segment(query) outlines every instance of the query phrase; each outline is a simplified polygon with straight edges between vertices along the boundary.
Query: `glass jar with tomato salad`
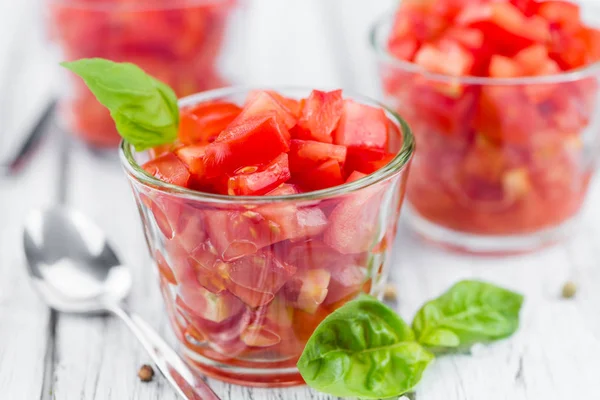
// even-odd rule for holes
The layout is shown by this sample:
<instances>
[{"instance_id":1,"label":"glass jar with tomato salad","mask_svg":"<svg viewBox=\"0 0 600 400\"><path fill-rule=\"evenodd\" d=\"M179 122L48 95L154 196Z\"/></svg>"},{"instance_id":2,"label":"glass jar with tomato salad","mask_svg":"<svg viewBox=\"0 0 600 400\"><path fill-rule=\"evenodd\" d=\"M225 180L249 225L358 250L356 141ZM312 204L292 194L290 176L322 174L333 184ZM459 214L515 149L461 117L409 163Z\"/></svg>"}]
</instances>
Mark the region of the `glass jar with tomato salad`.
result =
<instances>
[{"instance_id":1,"label":"glass jar with tomato salad","mask_svg":"<svg viewBox=\"0 0 600 400\"><path fill-rule=\"evenodd\" d=\"M531 46L511 57L491 57L489 72L476 76L477 64L486 48L479 48L478 30L483 26L506 30L495 35L507 35L509 29L515 37L501 44L523 46L517 39L530 40L515 34L517 27L502 27L494 21L484 21L474 29L450 25L435 45L415 55L419 43L412 37L408 40L390 40L392 31L400 29L401 17L385 17L374 25L371 34L371 44L376 54L385 102L393 109L402 111L418 140L418 150L413 161L407 191L409 221L415 231L424 238L454 250L490 254L507 254L531 251L562 240L573 232L597 164L600 141L599 65L600 37L598 31L587 27L577 43L588 43L595 52L588 60L578 59L581 55L568 53L564 37L565 50L550 57L540 55L539 46ZM515 76L513 69L525 66L540 69L531 76ZM467 63L460 57L471 45L474 58ZM463 75L461 69L466 64L473 65L470 77ZM522 26L528 36L535 24ZM561 68L570 61L576 63L568 71ZM560 20L570 13L553 13ZM568 3L552 1L562 7L572 7ZM542 3L521 1L536 7ZM450 38L457 38L461 51L457 46ZM551 23L550 32L556 34Z\"/></svg>"},{"instance_id":2,"label":"glass jar with tomato salad","mask_svg":"<svg viewBox=\"0 0 600 400\"><path fill-rule=\"evenodd\" d=\"M391 263L391 253L414 145L412 133L404 121L394 112L367 98L351 96L351 111L359 110L362 104L369 106L368 110L383 111L381 118L388 128L387 152L393 153L390 161L371 174L353 172L344 184L314 191L297 192L292 184L283 184L265 195L228 195L201 192L170 184L149 174L148 160L168 161L170 155L156 158L156 149L137 153L128 142L121 143L121 159L132 186L143 223L145 235L158 272L160 285L171 324L180 342L183 356L204 374L234 383L268 387L302 384L302 380L295 365L308 339L318 324L334 310L363 292L378 295L382 292ZM242 105L253 91L227 88L202 93L182 99L179 106L183 109L204 104L228 103ZM306 99L310 90L280 90L277 98ZM182 162L174 162L172 167L161 165L160 170L174 182L180 174L176 169ZM360 124L360 118L355 115L352 124ZM274 145L266 140L264 146Z\"/></svg>"},{"instance_id":3,"label":"glass jar with tomato salad","mask_svg":"<svg viewBox=\"0 0 600 400\"><path fill-rule=\"evenodd\" d=\"M45 0L45 11L51 38L60 48L63 60L69 61L84 58L100 57L119 62L132 62L172 87L179 97L228 85L219 64L229 23L234 12L241 10L241 0ZM113 148L118 146L120 139L107 109L100 105L81 80L70 78L61 105L61 120L65 128L91 146Z\"/></svg>"}]
</instances>

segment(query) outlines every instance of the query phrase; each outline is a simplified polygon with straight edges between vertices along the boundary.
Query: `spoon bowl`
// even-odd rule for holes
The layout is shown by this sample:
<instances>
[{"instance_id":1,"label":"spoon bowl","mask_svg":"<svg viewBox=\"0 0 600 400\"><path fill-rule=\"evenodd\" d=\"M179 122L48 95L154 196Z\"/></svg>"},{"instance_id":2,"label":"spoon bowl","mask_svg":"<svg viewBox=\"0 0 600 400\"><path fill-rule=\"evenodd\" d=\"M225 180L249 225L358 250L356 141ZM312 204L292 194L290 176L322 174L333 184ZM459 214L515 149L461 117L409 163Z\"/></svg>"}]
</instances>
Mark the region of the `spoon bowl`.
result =
<instances>
[{"instance_id":1,"label":"spoon bowl","mask_svg":"<svg viewBox=\"0 0 600 400\"><path fill-rule=\"evenodd\" d=\"M106 311L108 304L118 303L128 295L132 284L132 276L129 268L121 264L102 231L79 212L60 207L33 211L26 220L24 235L24 247L30 273L34 285L47 304L58 311L72 313L95 313Z\"/></svg>"}]
</instances>

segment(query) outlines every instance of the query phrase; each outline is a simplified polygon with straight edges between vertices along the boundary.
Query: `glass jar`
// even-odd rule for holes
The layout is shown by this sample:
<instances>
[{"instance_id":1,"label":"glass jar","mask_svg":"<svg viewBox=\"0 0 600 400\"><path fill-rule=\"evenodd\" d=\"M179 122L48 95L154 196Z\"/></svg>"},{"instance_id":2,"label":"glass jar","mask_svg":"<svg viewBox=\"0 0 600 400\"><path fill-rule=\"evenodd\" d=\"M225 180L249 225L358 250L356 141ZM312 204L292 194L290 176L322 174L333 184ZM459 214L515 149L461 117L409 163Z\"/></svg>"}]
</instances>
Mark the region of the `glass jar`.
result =
<instances>
[{"instance_id":1,"label":"glass jar","mask_svg":"<svg viewBox=\"0 0 600 400\"><path fill-rule=\"evenodd\" d=\"M46 0L46 15L51 37L59 46L63 59L68 61L84 58L99 57L119 62L132 62L172 87L179 97L228 85L218 64L231 15L239 8L240 0L82 0ZM120 139L107 109L99 104L81 79L69 74L68 86L61 104L61 115L65 128L91 145L97 147L117 147Z\"/></svg>"},{"instance_id":2,"label":"glass jar","mask_svg":"<svg viewBox=\"0 0 600 400\"><path fill-rule=\"evenodd\" d=\"M392 24L392 17L387 17L375 24L371 34L371 44L377 59L385 103L407 119L420 145L413 162L407 190L409 222L416 232L426 239L450 248L475 253L498 254L526 252L540 248L565 238L572 232L586 195L598 158L600 126L599 90L600 64L594 64L581 69L556 75L515 78L455 77L431 73L412 63L394 58L387 48L387 41Z\"/></svg>"},{"instance_id":3,"label":"glass jar","mask_svg":"<svg viewBox=\"0 0 600 400\"><path fill-rule=\"evenodd\" d=\"M194 191L165 183L147 174L140 166L151 157L148 151L135 153L130 143L122 143L121 159L133 189L149 247L159 273L159 281L171 324L181 344L182 353L188 361L206 375L238 384L269 387L301 384L302 380L295 366L307 340L315 328L327 315L362 292L380 295L391 264L391 254L414 143L410 129L395 113L373 101L359 96L351 96L355 101L384 109L397 137L390 141L397 155L389 164L372 174L345 185L308 193L290 194L283 192L276 196L227 196ZM230 88L197 94L179 101L181 107L217 100L242 104L250 91ZM310 90L280 90L283 95L294 98L306 97Z\"/></svg>"}]
</instances>

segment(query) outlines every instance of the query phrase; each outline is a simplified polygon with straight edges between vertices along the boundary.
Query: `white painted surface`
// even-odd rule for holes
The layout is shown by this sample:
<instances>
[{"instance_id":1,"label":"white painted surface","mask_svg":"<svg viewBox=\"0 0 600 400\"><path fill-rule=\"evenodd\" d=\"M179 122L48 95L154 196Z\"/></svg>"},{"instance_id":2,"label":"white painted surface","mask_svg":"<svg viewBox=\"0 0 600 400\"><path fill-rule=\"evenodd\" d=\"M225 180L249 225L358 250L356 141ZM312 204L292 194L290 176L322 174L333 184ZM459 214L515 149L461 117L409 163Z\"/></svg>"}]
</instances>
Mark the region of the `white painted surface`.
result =
<instances>
[{"instance_id":1,"label":"white painted surface","mask_svg":"<svg viewBox=\"0 0 600 400\"><path fill-rule=\"evenodd\" d=\"M114 154L97 155L75 141L62 141L59 132L53 132L41 145L33 160L21 175L11 178L0 177L0 400L56 399L61 400L156 399L175 400L173 393L161 378L142 385L136 377L137 368L150 360L119 321L113 318L58 317L54 343L48 330L50 314L26 283L20 235L22 221L29 208L54 202L57 197L60 170L66 170L66 202L88 214L110 235L124 261L133 267L136 283L129 304L166 337L172 340L155 283L133 200ZM600 200L600 187L595 183L587 203L581 233L571 241L537 254L510 258L478 258L450 254L425 245L416 239L403 227L399 233L393 277L398 287L400 312L407 320L427 298L437 295L457 280L467 277L479 277L523 292L526 296L521 329L514 337L488 347L477 348L473 354L441 358L428 370L417 390L416 399L481 400L513 400L600 399L600 209L596 206ZM367 50L366 30L370 21L393 4L393 0L255 0L250 15L246 47L248 61L242 75L247 82L267 84L290 84L331 87L340 86L372 94L378 93ZM331 399L304 387L281 390L252 389L211 381L211 385L224 400ZM575 280L580 288L576 299L565 301L560 298L561 286L566 279ZM0 32L6 32L4 21L9 12L0 13ZM343 20L333 19L333 12L343 14ZM8 2L1 1L3 12ZM66 149L70 157L61 156Z\"/></svg>"}]
</instances>

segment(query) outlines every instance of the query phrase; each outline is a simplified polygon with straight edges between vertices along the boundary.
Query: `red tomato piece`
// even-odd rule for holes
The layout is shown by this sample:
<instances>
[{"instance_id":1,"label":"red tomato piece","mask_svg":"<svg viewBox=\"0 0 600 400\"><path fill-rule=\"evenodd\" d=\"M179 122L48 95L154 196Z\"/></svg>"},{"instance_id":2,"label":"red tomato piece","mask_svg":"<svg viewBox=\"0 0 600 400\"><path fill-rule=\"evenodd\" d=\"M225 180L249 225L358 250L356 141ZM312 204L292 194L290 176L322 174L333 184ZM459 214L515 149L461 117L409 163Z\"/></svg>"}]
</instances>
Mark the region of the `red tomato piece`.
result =
<instances>
[{"instance_id":1,"label":"red tomato piece","mask_svg":"<svg viewBox=\"0 0 600 400\"><path fill-rule=\"evenodd\" d=\"M294 175L293 179L300 187L306 191L311 191L329 188L343 184L344 180L340 166L337 160L330 159L316 167Z\"/></svg>"},{"instance_id":2,"label":"red tomato piece","mask_svg":"<svg viewBox=\"0 0 600 400\"><path fill-rule=\"evenodd\" d=\"M469 75L474 65L474 58L472 54L467 51L456 42L449 40L444 40L437 46L430 44L424 44L415 55L414 62L429 71L446 75L457 76Z\"/></svg>"},{"instance_id":3,"label":"red tomato piece","mask_svg":"<svg viewBox=\"0 0 600 400\"><path fill-rule=\"evenodd\" d=\"M207 146L205 152L205 173L207 177L211 177L234 172L241 167L269 163L278 155L289 150L289 133L285 127L279 123L273 115L251 118L231 125L218 136L217 140Z\"/></svg>"},{"instance_id":4,"label":"red tomato piece","mask_svg":"<svg viewBox=\"0 0 600 400\"><path fill-rule=\"evenodd\" d=\"M394 154L390 154L383 150L354 146L348 148L345 169L347 173L351 173L353 171L359 171L365 174L371 174L389 163L395 156Z\"/></svg>"},{"instance_id":5,"label":"red tomato piece","mask_svg":"<svg viewBox=\"0 0 600 400\"><path fill-rule=\"evenodd\" d=\"M304 132L302 138L316 140L322 142L329 143L333 143L332 133L336 127L342 115L343 107L342 90L327 92L313 90L305 102L300 119L298 121L298 127Z\"/></svg>"},{"instance_id":6,"label":"red tomato piece","mask_svg":"<svg viewBox=\"0 0 600 400\"><path fill-rule=\"evenodd\" d=\"M216 247L218 257L225 261L231 261L249 255L256 253L261 248L268 246L281 240L281 228L272 221L266 219L261 214L254 211L207 210L205 213L206 217L208 234L212 244Z\"/></svg>"},{"instance_id":7,"label":"red tomato piece","mask_svg":"<svg viewBox=\"0 0 600 400\"><path fill-rule=\"evenodd\" d=\"M265 194L268 196L284 196L301 193L300 192L299 190L294 184L285 183Z\"/></svg>"},{"instance_id":8,"label":"red tomato piece","mask_svg":"<svg viewBox=\"0 0 600 400\"><path fill-rule=\"evenodd\" d=\"M277 100L273 95L266 91L259 91L252 94L238 118L236 122L240 123L245 120L258 117L262 117L268 114L274 114L277 118L287 129L291 129L295 124L296 126L297 119L290 110Z\"/></svg>"},{"instance_id":9,"label":"red tomato piece","mask_svg":"<svg viewBox=\"0 0 600 400\"><path fill-rule=\"evenodd\" d=\"M205 163L206 144L197 144L185 146L175 150L175 154L183 161L188 168L191 173L200 177L203 175L206 168Z\"/></svg>"},{"instance_id":10,"label":"red tomato piece","mask_svg":"<svg viewBox=\"0 0 600 400\"><path fill-rule=\"evenodd\" d=\"M263 195L287 181L291 177L288 161L288 154L282 153L269 164L263 167L244 167L228 180L228 194L233 195Z\"/></svg>"},{"instance_id":11,"label":"red tomato piece","mask_svg":"<svg viewBox=\"0 0 600 400\"><path fill-rule=\"evenodd\" d=\"M580 12L580 8L578 4L565 1L547 0L546 1L540 2L537 8L537 14L545 19L549 22L567 30L577 30L581 25Z\"/></svg>"},{"instance_id":12,"label":"red tomato piece","mask_svg":"<svg viewBox=\"0 0 600 400\"><path fill-rule=\"evenodd\" d=\"M337 128L334 133L334 143L339 145L350 146L362 146L383 149L387 148L388 139L387 135L388 125L388 119L383 109L370 106L358 103L352 100L344 100L344 110Z\"/></svg>"},{"instance_id":13,"label":"red tomato piece","mask_svg":"<svg viewBox=\"0 0 600 400\"><path fill-rule=\"evenodd\" d=\"M397 58L401 60L412 61L416 53L420 46L419 42L413 38L390 38L388 45L389 51Z\"/></svg>"},{"instance_id":14,"label":"red tomato piece","mask_svg":"<svg viewBox=\"0 0 600 400\"><path fill-rule=\"evenodd\" d=\"M370 188L350 195L339 203L332 212L329 217L329 225L324 234L323 241L332 248L343 254L361 253L369 250L372 246L378 224L377 220L379 213L382 192L376 188Z\"/></svg>"},{"instance_id":15,"label":"red tomato piece","mask_svg":"<svg viewBox=\"0 0 600 400\"><path fill-rule=\"evenodd\" d=\"M168 263L160 251L156 249L155 254L155 261L159 270L159 272L164 279L170 284L177 285L177 281L173 272Z\"/></svg>"},{"instance_id":16,"label":"red tomato piece","mask_svg":"<svg viewBox=\"0 0 600 400\"><path fill-rule=\"evenodd\" d=\"M357 296L362 290L363 286L367 279L367 269L360 266L351 264L338 264L329 270L331 274L327 297L324 302L324 304L329 305L344 299Z\"/></svg>"},{"instance_id":17,"label":"red tomato piece","mask_svg":"<svg viewBox=\"0 0 600 400\"><path fill-rule=\"evenodd\" d=\"M216 251L210 244L200 243L191 251L186 250L176 241L170 241L166 243L168 255L172 262L174 274L178 282L189 285L191 291L193 285L200 285L205 289L213 293L221 293L225 288L222 278L218 274L215 267L217 260Z\"/></svg>"},{"instance_id":18,"label":"red tomato piece","mask_svg":"<svg viewBox=\"0 0 600 400\"><path fill-rule=\"evenodd\" d=\"M290 145L289 160L291 173L301 173L306 170L315 168L327 161L332 160L336 161L342 166L346 159L346 146L337 145L310 140L301 140L293 139Z\"/></svg>"},{"instance_id":19,"label":"red tomato piece","mask_svg":"<svg viewBox=\"0 0 600 400\"><path fill-rule=\"evenodd\" d=\"M171 184L183 187L187 187L190 177L190 173L184 163L173 153L168 153L145 163L142 167L145 171L152 175L156 178Z\"/></svg>"},{"instance_id":20,"label":"red tomato piece","mask_svg":"<svg viewBox=\"0 0 600 400\"><path fill-rule=\"evenodd\" d=\"M531 75L537 75L540 70L544 67L549 60L548 51L545 45L539 44L535 44L520 51L514 56L514 60L521 68L524 74Z\"/></svg>"},{"instance_id":21,"label":"red tomato piece","mask_svg":"<svg viewBox=\"0 0 600 400\"><path fill-rule=\"evenodd\" d=\"M489 76L495 78L511 78L523 76L525 75L525 70L514 60L508 57L503 56L499 55L494 55L491 59L489 69Z\"/></svg>"},{"instance_id":22,"label":"red tomato piece","mask_svg":"<svg viewBox=\"0 0 600 400\"><path fill-rule=\"evenodd\" d=\"M222 276L229 291L239 298L246 304L251 307L258 307L267 304L273 300L276 294L283 286L296 272L296 268L280 261L276 258L268 251L264 251L253 255L247 256L235 261L228 263L221 263L218 267L219 272Z\"/></svg>"},{"instance_id":23,"label":"red tomato piece","mask_svg":"<svg viewBox=\"0 0 600 400\"><path fill-rule=\"evenodd\" d=\"M211 142L241 113L242 109L238 106L232 103L222 102L205 102L182 110L180 116L179 135L179 139L182 143L187 145L194 144L207 144Z\"/></svg>"},{"instance_id":24,"label":"red tomato piece","mask_svg":"<svg viewBox=\"0 0 600 400\"><path fill-rule=\"evenodd\" d=\"M536 42L545 43L550 37L549 22L536 15L527 18L520 9L508 2L494 2L474 5L465 7L457 17L456 21L459 26L469 26L480 30L484 33L484 37L492 43L496 52L503 55L511 55Z\"/></svg>"},{"instance_id":25,"label":"red tomato piece","mask_svg":"<svg viewBox=\"0 0 600 400\"><path fill-rule=\"evenodd\" d=\"M298 272L291 280L287 282L283 290L287 300L291 304L296 308L312 314L316 311L320 304L322 304L327 296L331 273L325 268L313 269Z\"/></svg>"},{"instance_id":26,"label":"red tomato piece","mask_svg":"<svg viewBox=\"0 0 600 400\"><path fill-rule=\"evenodd\" d=\"M525 16L529 17L535 14L539 13L539 8L541 4L534 0L510 0L510 3L520 10Z\"/></svg>"},{"instance_id":27,"label":"red tomato piece","mask_svg":"<svg viewBox=\"0 0 600 400\"><path fill-rule=\"evenodd\" d=\"M273 224L277 228L278 235L281 240L297 240L311 237L319 234L323 232L327 225L327 218L321 209L317 207L297 207L293 205L274 205L261 207L258 211Z\"/></svg>"},{"instance_id":28,"label":"red tomato piece","mask_svg":"<svg viewBox=\"0 0 600 400\"><path fill-rule=\"evenodd\" d=\"M350 173L346 181L346 183L348 183L361 179L367 175L361 172L357 171L352 171L354 172Z\"/></svg>"}]
</instances>

